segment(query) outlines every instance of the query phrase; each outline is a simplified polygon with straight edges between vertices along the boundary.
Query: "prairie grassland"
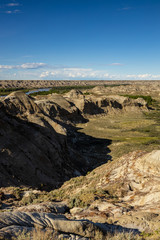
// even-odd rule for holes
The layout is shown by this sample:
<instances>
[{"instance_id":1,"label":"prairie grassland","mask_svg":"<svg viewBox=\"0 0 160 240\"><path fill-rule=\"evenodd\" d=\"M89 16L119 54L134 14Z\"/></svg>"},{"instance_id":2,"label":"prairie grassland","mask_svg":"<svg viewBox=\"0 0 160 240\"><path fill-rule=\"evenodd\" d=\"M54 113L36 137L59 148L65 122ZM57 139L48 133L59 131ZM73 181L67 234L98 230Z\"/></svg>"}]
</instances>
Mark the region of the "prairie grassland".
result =
<instances>
[{"instance_id":1,"label":"prairie grassland","mask_svg":"<svg viewBox=\"0 0 160 240\"><path fill-rule=\"evenodd\" d=\"M113 142L108 146L111 151L110 155L111 155L113 160L116 158L135 150L143 150L150 151L154 149L157 149L160 143L160 128L159 124L160 118L160 114L157 109L147 113L134 113L130 114L110 115L90 119L88 123L84 124L78 124L77 127L81 129L78 131L85 133L85 134L96 138L109 139Z\"/></svg>"}]
</instances>

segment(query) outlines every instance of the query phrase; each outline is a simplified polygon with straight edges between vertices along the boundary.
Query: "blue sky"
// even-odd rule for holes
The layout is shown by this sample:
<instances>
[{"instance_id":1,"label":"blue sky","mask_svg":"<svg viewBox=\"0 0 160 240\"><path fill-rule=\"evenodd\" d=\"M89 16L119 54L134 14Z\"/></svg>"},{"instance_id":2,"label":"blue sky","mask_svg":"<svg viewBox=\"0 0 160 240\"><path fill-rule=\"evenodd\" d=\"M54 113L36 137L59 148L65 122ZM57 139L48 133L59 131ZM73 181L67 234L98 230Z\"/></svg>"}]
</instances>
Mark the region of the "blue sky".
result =
<instances>
[{"instance_id":1,"label":"blue sky","mask_svg":"<svg viewBox=\"0 0 160 240\"><path fill-rule=\"evenodd\" d=\"M160 79L160 0L44 0L0 0L0 79L74 79L97 79L111 80L126 79Z\"/></svg>"}]
</instances>

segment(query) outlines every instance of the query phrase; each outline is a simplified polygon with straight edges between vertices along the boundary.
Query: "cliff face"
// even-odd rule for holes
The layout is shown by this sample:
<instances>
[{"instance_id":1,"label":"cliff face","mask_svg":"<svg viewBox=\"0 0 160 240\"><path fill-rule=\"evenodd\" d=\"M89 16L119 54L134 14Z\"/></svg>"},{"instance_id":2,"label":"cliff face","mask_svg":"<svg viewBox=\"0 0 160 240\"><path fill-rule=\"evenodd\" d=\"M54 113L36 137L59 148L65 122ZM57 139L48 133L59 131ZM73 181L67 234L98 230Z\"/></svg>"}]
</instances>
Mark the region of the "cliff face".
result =
<instances>
[{"instance_id":1,"label":"cliff face","mask_svg":"<svg viewBox=\"0 0 160 240\"><path fill-rule=\"evenodd\" d=\"M80 91L76 90L72 90L64 96L67 100L73 103L80 111L83 115L88 117L90 115L106 114L115 113L121 113L144 110L145 111L148 109L147 104L144 100L140 98L136 99L130 99L130 98L117 95L107 95L102 90L101 95L102 96L94 95L88 95L84 96ZM96 93L93 88L92 93ZM106 89L105 87L98 87L101 89L105 88Z\"/></svg>"},{"instance_id":2,"label":"cliff face","mask_svg":"<svg viewBox=\"0 0 160 240\"><path fill-rule=\"evenodd\" d=\"M57 123L41 110L31 97L28 96L23 93L18 92L10 95L1 103L0 112L0 147L1 145L0 154L0 185L2 186L15 184L21 185L38 186L45 185L48 187L57 187L62 182L68 179L72 176L76 176L75 171L80 171L72 161L70 158L66 141L66 129Z\"/></svg>"},{"instance_id":3,"label":"cliff face","mask_svg":"<svg viewBox=\"0 0 160 240\"><path fill-rule=\"evenodd\" d=\"M41 98L36 100L35 103L46 113L53 119L57 118L58 119L66 123L71 123L69 122L75 123L84 122L86 121L82 115L80 111L75 104L69 101L65 98L62 96L58 94L52 94L50 95L44 97L46 98Z\"/></svg>"},{"instance_id":4,"label":"cliff face","mask_svg":"<svg viewBox=\"0 0 160 240\"><path fill-rule=\"evenodd\" d=\"M81 141L85 141L84 136L74 134L75 127L71 131L67 133L68 123L85 122L87 116L95 114L107 113L110 111L121 111L132 107L137 109L146 108L145 102L141 101L141 105L135 100L131 101L124 97L116 97L104 98L86 97L79 91L73 90L63 97L55 94L49 96L45 98L35 99L21 92L14 92L3 99L0 104L0 171L0 185L3 186L13 184L35 186L46 186L49 188L57 187L62 183L72 177L86 173L88 167L93 165L92 158L95 165L98 158L94 159L93 153L89 152L89 147ZM90 156L81 156L78 149L84 146L85 154ZM97 139L87 139L96 144ZM100 159L99 164L105 160ZM102 157L105 159L104 154Z\"/></svg>"}]
</instances>

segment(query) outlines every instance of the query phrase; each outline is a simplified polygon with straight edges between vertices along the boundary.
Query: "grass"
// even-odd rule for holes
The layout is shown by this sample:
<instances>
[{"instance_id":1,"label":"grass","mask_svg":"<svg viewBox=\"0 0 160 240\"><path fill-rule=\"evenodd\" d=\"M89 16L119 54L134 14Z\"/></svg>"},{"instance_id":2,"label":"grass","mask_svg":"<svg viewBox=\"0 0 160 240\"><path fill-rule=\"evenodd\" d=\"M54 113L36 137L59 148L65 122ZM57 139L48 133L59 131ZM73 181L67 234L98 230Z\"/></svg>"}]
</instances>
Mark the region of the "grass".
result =
<instances>
[{"instance_id":1,"label":"grass","mask_svg":"<svg viewBox=\"0 0 160 240\"><path fill-rule=\"evenodd\" d=\"M54 93L60 94L64 94L72 90L73 89L82 90L86 90L94 88L96 86L89 85L91 86L61 86L55 87L51 89L48 91L44 91L32 93L29 95L33 96L42 95L46 95Z\"/></svg>"},{"instance_id":2,"label":"grass","mask_svg":"<svg viewBox=\"0 0 160 240\"><path fill-rule=\"evenodd\" d=\"M16 235L16 237L12 237L12 240L51 240L58 239L57 236L57 232L52 229L42 230L38 228L36 228L30 232L22 231L23 232L18 232ZM61 238L58 240L62 240L65 238Z\"/></svg>"},{"instance_id":3,"label":"grass","mask_svg":"<svg viewBox=\"0 0 160 240\"><path fill-rule=\"evenodd\" d=\"M98 240L159 240L160 238L160 231L159 229L155 231L150 233L143 232L139 234L137 232L137 234L131 231L127 232L124 231L120 232L116 231L116 230L111 233L112 232L108 232L108 233L103 235L102 232L101 232L97 230L95 233L95 237L89 239ZM46 229L34 228L34 229L28 232L24 230L17 233L16 236L11 238L11 240L59 240L57 239L61 240L68 239L53 229ZM0 236L0 239L4 239L3 237L1 238Z\"/></svg>"},{"instance_id":4,"label":"grass","mask_svg":"<svg viewBox=\"0 0 160 240\"><path fill-rule=\"evenodd\" d=\"M67 239L69 238L58 236L59 234L53 230L52 229L48 229L47 231L42 230L37 228L28 233L24 231L22 232L17 233L16 237L12 237L12 240L59 240L57 239L62 240ZM146 238L137 234L135 234L131 231L132 232L121 232L109 233L106 235L102 235L102 233L97 231L94 238L90 238L90 239L97 240L145 240Z\"/></svg>"},{"instance_id":5,"label":"grass","mask_svg":"<svg viewBox=\"0 0 160 240\"><path fill-rule=\"evenodd\" d=\"M88 189L80 191L78 194L74 195L74 197L71 196L70 198L69 205L70 208L77 207L82 207L80 208L89 207L95 200L102 199L116 198L116 196L110 195L109 194L109 193L101 189L90 188L87 190Z\"/></svg>"},{"instance_id":6,"label":"grass","mask_svg":"<svg viewBox=\"0 0 160 240\"><path fill-rule=\"evenodd\" d=\"M159 128L160 115L157 110L155 113L140 114L120 115L104 116L97 119L90 119L89 123L84 124L80 124L76 125L81 129L79 131L96 138L110 139L112 142L109 148L111 151L110 155L111 155L113 160L116 158L135 150L145 150L150 151L159 148L160 140L160 126ZM154 119L153 117L154 114Z\"/></svg>"},{"instance_id":7,"label":"grass","mask_svg":"<svg viewBox=\"0 0 160 240\"><path fill-rule=\"evenodd\" d=\"M160 126L159 128L160 116L159 111L155 110L145 113L135 113L128 115L119 115L105 116L97 118L90 119L89 123L82 124L78 124L79 129L78 131L82 132L95 138L100 138L113 140L109 146L110 152L113 161L120 157L131 152L139 150L147 151L149 152L155 149L159 149L160 141ZM48 193L44 193L36 195L31 193L28 197L23 197L21 201L21 205L27 205L31 203L36 203L46 201L58 201L67 200L71 208L74 207L87 207L92 204L95 200L101 200L101 199L109 201L114 202L118 200L115 189L117 189L117 185L115 188L110 189L104 190L106 189L101 190L96 187L98 183L100 178L103 176L103 172L99 172L97 174L96 170L91 172L86 176L82 176L74 178L64 183L62 187L59 189L54 190ZM19 191L16 195L19 197ZM111 167L107 164L107 168Z\"/></svg>"},{"instance_id":8,"label":"grass","mask_svg":"<svg viewBox=\"0 0 160 240\"><path fill-rule=\"evenodd\" d=\"M99 180L100 175L93 173L95 172L92 172L87 175L87 178L84 176L77 177L70 180L64 183L64 184L60 189L56 189L49 192L44 192L46 191L35 193L30 189L27 190L31 192L25 196L26 189L15 187L12 191L16 199L19 206L42 203L42 202L55 201L60 201L67 200L68 204L70 208L77 207L87 207L91 205L95 200L99 200L103 199L112 201L113 202L118 199L114 192L109 192L102 189L95 188L96 185Z\"/></svg>"},{"instance_id":9,"label":"grass","mask_svg":"<svg viewBox=\"0 0 160 240\"><path fill-rule=\"evenodd\" d=\"M32 93L30 94L31 96L44 95L53 94L51 93L63 94L68 92L73 89L82 90L88 90L93 88L97 86L95 85L88 85L86 86L58 86L53 88L48 91L44 91ZM0 88L0 96L5 96L15 91L22 91L26 93L27 92L31 90L32 89L18 88ZM106 87L116 87L121 85L119 84L114 84L110 85L103 85ZM86 92L83 94L88 95L91 93ZM127 84L122 84L125 85L129 85Z\"/></svg>"},{"instance_id":10,"label":"grass","mask_svg":"<svg viewBox=\"0 0 160 240\"><path fill-rule=\"evenodd\" d=\"M128 97L134 99L142 98L143 99L147 102L148 106L153 105L151 104L155 101L151 96L137 95L123 95L124 97Z\"/></svg>"},{"instance_id":11,"label":"grass","mask_svg":"<svg viewBox=\"0 0 160 240\"><path fill-rule=\"evenodd\" d=\"M21 91L25 92L25 93L29 91L31 89L19 88L11 88L3 89L5 88L0 88L0 96L5 96L15 91Z\"/></svg>"},{"instance_id":12,"label":"grass","mask_svg":"<svg viewBox=\"0 0 160 240\"><path fill-rule=\"evenodd\" d=\"M84 91L82 90L88 90L93 88L97 86L95 85L89 85L85 86L58 86L53 88L48 91L44 91L32 93L30 95L34 96L41 95L46 95L54 93L60 94L64 94L72 90L73 89L80 90ZM106 87L112 87L121 86L117 84L113 84L111 85L103 85ZM85 92L85 95L89 95L91 93Z\"/></svg>"}]
</instances>

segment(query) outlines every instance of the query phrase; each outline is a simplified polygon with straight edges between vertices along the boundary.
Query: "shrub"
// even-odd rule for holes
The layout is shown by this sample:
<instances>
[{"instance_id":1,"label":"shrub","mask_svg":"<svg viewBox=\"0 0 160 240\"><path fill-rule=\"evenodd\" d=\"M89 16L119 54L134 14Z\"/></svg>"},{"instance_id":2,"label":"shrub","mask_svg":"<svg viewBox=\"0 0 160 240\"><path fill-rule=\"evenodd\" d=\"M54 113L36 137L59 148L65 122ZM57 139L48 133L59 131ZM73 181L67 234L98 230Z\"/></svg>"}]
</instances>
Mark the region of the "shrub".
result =
<instances>
[{"instance_id":1,"label":"shrub","mask_svg":"<svg viewBox=\"0 0 160 240\"><path fill-rule=\"evenodd\" d=\"M34 230L30 232L25 232L27 231L20 232L16 234L16 237L12 237L12 240L54 240L58 239L57 236L57 232L52 229L42 230L38 228L34 229ZM58 240L62 240L64 239L60 239Z\"/></svg>"},{"instance_id":2,"label":"shrub","mask_svg":"<svg viewBox=\"0 0 160 240\"><path fill-rule=\"evenodd\" d=\"M9 88L3 89L5 88L0 88L0 96L5 96L15 91L19 91L28 92L29 90L30 89L20 88Z\"/></svg>"},{"instance_id":3,"label":"shrub","mask_svg":"<svg viewBox=\"0 0 160 240\"><path fill-rule=\"evenodd\" d=\"M142 98L143 99L147 102L148 106L151 105L152 105L152 103L156 100L152 99L152 97L151 96L137 95L123 95L124 97L128 97L133 99Z\"/></svg>"}]
</instances>

